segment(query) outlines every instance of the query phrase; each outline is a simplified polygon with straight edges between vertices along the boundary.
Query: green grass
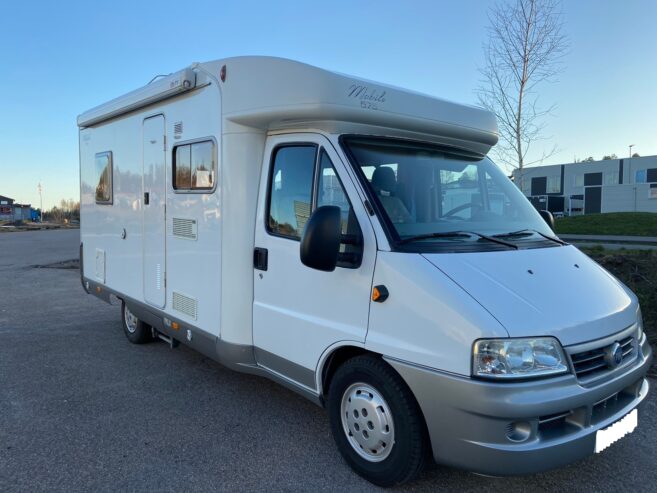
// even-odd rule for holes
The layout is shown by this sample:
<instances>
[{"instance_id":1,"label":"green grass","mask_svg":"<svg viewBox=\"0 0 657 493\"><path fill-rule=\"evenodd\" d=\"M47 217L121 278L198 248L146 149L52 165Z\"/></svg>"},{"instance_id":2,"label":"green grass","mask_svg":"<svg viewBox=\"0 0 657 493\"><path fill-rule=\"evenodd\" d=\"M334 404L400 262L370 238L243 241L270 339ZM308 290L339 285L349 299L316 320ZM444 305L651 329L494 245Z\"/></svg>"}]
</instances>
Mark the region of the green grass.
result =
<instances>
[{"instance_id":1,"label":"green grass","mask_svg":"<svg viewBox=\"0 0 657 493\"><path fill-rule=\"evenodd\" d=\"M657 236L657 213L635 212L623 212L621 213L616 213L594 214L556 219L556 234L616 235L639 236Z\"/></svg>"}]
</instances>

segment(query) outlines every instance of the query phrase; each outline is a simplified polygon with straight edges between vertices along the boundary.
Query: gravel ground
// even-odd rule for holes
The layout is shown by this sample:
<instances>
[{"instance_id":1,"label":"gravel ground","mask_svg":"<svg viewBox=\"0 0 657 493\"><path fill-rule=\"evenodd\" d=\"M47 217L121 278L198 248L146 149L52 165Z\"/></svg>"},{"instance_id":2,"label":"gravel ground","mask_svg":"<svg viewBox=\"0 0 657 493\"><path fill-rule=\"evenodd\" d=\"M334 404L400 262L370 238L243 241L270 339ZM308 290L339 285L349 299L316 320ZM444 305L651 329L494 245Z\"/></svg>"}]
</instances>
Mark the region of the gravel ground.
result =
<instances>
[{"instance_id":1,"label":"gravel ground","mask_svg":"<svg viewBox=\"0 0 657 493\"><path fill-rule=\"evenodd\" d=\"M130 345L121 332L119 307L109 306L82 291L77 271L65 262L76 257L79 242L77 229L4 234L0 236L0 276L3 286L0 302L0 491L282 491L372 491L378 489L356 476L341 459L333 443L325 412L306 400L263 378L235 373L183 346L173 350L161 342L140 346ZM596 456L547 474L497 480L437 466L399 491L560 491L647 491L657 486L657 392L652 392L642 410L637 431ZM59 268L34 268L60 262Z\"/></svg>"}]
</instances>

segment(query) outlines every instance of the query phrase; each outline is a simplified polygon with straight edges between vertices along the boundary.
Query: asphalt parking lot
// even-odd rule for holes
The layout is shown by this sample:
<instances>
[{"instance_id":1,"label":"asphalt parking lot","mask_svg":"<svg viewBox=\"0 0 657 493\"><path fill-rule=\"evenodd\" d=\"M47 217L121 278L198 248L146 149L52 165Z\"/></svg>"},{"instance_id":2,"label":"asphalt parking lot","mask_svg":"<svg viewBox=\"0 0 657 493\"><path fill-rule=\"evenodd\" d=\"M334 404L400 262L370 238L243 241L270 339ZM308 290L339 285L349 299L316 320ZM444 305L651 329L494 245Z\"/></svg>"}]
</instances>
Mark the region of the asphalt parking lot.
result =
<instances>
[{"instance_id":1,"label":"asphalt parking lot","mask_svg":"<svg viewBox=\"0 0 657 493\"><path fill-rule=\"evenodd\" d=\"M77 269L36 267L76 258L80 238L77 229L0 234L0 470L0 491L355 491L368 491L377 489L354 474L342 460L334 446L325 412L301 397L263 378L235 373L183 346L173 350L163 343L134 346L122 334L119 309L83 293ZM631 491L657 491L657 392L651 392L639 416L639 429L602 453L570 466L540 475L516 478L488 478L442 467L433 467L415 482L397 491Z\"/></svg>"}]
</instances>

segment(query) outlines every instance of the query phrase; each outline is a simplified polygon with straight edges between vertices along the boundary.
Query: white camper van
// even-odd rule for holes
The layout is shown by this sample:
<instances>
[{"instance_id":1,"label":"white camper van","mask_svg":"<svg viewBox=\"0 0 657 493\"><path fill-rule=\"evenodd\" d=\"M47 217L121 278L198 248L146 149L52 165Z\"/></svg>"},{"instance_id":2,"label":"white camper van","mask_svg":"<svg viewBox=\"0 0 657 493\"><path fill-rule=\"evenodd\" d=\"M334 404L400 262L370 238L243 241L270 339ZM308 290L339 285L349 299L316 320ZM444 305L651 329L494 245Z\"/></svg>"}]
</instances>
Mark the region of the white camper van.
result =
<instances>
[{"instance_id":1,"label":"white camper van","mask_svg":"<svg viewBox=\"0 0 657 493\"><path fill-rule=\"evenodd\" d=\"M637 426L637 407L649 392L645 374L652 360L635 294L577 249L559 240L546 222L486 154L498 139L495 117L486 111L277 58L238 57L190 66L80 115L81 231L81 272L84 289L108 302L121 302L124 331L131 342L143 343L160 337L173 346L183 342L232 369L267 376L327 408L336 444L346 461L361 475L379 485L393 485L413 478L428 460L490 475L524 474L560 466L599 451Z\"/></svg>"}]
</instances>

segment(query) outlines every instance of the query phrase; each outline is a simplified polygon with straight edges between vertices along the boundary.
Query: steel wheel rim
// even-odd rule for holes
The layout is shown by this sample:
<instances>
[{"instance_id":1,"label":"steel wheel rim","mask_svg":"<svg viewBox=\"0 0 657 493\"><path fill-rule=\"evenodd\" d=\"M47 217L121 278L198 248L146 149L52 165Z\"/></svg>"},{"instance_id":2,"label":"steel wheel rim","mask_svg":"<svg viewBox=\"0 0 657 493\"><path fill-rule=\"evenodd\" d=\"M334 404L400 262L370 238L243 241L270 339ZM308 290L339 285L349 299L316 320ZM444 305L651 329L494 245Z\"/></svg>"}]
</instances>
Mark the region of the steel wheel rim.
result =
<instances>
[{"instance_id":1,"label":"steel wheel rim","mask_svg":"<svg viewBox=\"0 0 657 493\"><path fill-rule=\"evenodd\" d=\"M126 328L129 333L133 333L137 330L138 318L132 314L125 304L124 311L124 316Z\"/></svg>"},{"instance_id":2,"label":"steel wheel rim","mask_svg":"<svg viewBox=\"0 0 657 493\"><path fill-rule=\"evenodd\" d=\"M341 419L344 432L350 445L361 457L370 462L381 462L389 456L394 446L394 426L392 413L386 401L376 389L366 383L355 383L348 387L343 395L341 405Z\"/></svg>"}]
</instances>

